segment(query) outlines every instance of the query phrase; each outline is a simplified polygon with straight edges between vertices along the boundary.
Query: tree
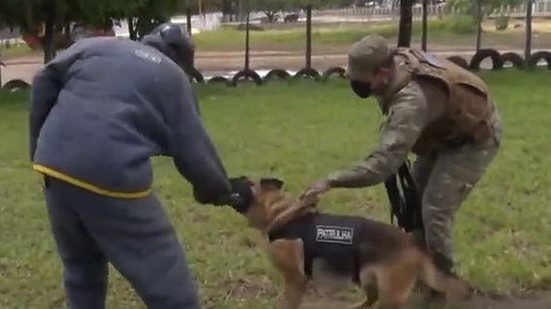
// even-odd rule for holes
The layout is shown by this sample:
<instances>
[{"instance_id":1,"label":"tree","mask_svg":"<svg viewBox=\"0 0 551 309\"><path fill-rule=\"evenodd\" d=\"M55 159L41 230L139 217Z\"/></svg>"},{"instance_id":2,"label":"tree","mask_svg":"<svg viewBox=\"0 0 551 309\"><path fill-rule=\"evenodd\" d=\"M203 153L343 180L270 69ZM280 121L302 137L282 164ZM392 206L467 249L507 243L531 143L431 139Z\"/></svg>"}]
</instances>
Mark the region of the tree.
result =
<instances>
[{"instance_id":1,"label":"tree","mask_svg":"<svg viewBox=\"0 0 551 309\"><path fill-rule=\"evenodd\" d=\"M524 0L481 0L481 6L483 15L487 15L502 6L509 6L514 7L520 5ZM470 0L449 0L447 3L448 8L452 8L457 9L466 14L474 16L476 13L476 1Z\"/></svg>"},{"instance_id":2,"label":"tree","mask_svg":"<svg viewBox=\"0 0 551 309\"><path fill-rule=\"evenodd\" d=\"M141 0L141 3L132 10L128 11L128 18L129 30L132 25L134 36L132 39L137 39L141 38L160 24L170 20L170 16L178 12L184 12L189 1L175 0Z\"/></svg>"},{"instance_id":3,"label":"tree","mask_svg":"<svg viewBox=\"0 0 551 309\"><path fill-rule=\"evenodd\" d=\"M526 0L526 8L527 6L526 13L526 24L525 53L525 58L527 61L531 54L532 36L532 19L533 1L535 0Z\"/></svg>"},{"instance_id":4,"label":"tree","mask_svg":"<svg viewBox=\"0 0 551 309\"><path fill-rule=\"evenodd\" d=\"M93 25L104 24L108 18L108 13L115 12L116 9L125 10L133 5L135 1L125 0L80 0L76 1L66 0L3 0L0 9L2 15L2 19L11 27L18 27L27 43L32 46L36 45L44 51L44 62L47 62L55 56L56 50L68 47L71 43L70 36L70 24L86 24ZM64 31L67 35L61 35Z\"/></svg>"},{"instance_id":5,"label":"tree","mask_svg":"<svg viewBox=\"0 0 551 309\"><path fill-rule=\"evenodd\" d=\"M482 0L474 0L476 1L475 6L475 12L477 27L476 52L477 50L477 52L481 49L482 31L482 21L483 17L482 6Z\"/></svg>"},{"instance_id":6,"label":"tree","mask_svg":"<svg viewBox=\"0 0 551 309\"><path fill-rule=\"evenodd\" d=\"M399 24L398 45L400 47L409 47L411 42L412 28L412 15L413 7L415 0L400 0L400 20Z\"/></svg>"},{"instance_id":7,"label":"tree","mask_svg":"<svg viewBox=\"0 0 551 309\"><path fill-rule=\"evenodd\" d=\"M71 25L87 26L96 29L112 29L113 21L128 18L131 37L137 39L153 29L157 24L167 21L172 14L184 9L185 0L1 0L0 5L0 20L12 27L18 27L29 45L38 45L44 52L44 62L47 62L55 56L56 50L67 47L72 43L71 36Z\"/></svg>"},{"instance_id":8,"label":"tree","mask_svg":"<svg viewBox=\"0 0 551 309\"><path fill-rule=\"evenodd\" d=\"M290 11L298 9L305 9L309 4L314 8L339 7L352 4L353 0L243 0L248 7L249 11L255 11L253 10L261 11L265 14L269 22L273 22L278 11Z\"/></svg>"},{"instance_id":9,"label":"tree","mask_svg":"<svg viewBox=\"0 0 551 309\"><path fill-rule=\"evenodd\" d=\"M296 1L284 0L256 0L254 1L250 1L250 5L249 10L254 9L263 11L267 18L270 23L275 21L275 19L277 12L287 9L297 3Z\"/></svg>"}]
</instances>

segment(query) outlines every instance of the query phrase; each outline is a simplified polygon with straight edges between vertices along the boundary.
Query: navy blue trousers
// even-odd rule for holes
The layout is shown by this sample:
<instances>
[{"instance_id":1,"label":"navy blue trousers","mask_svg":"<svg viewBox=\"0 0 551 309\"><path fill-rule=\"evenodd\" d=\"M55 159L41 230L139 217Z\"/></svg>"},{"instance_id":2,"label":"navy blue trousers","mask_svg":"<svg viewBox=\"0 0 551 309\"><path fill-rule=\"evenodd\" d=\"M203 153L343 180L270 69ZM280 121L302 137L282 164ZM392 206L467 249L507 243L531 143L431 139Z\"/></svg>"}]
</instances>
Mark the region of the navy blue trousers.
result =
<instances>
[{"instance_id":1,"label":"navy blue trousers","mask_svg":"<svg viewBox=\"0 0 551 309\"><path fill-rule=\"evenodd\" d=\"M148 308L157 309L193 309L200 308L196 287L188 267L183 249L159 201L153 194L141 199L116 199L98 195L52 178L46 178L44 191L46 198L51 227L58 251L64 267L64 283L69 309L104 309L108 279L108 261L112 264L131 284Z\"/></svg>"}]
</instances>

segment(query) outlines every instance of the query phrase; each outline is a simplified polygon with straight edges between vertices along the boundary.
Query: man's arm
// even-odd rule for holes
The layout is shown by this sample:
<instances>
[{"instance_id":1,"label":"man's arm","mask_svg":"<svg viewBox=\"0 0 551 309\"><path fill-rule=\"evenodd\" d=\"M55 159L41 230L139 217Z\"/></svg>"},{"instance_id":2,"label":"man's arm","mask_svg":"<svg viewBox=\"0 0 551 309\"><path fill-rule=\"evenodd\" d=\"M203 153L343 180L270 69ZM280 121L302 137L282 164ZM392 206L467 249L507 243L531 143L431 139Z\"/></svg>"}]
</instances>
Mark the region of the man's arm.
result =
<instances>
[{"instance_id":1,"label":"man's arm","mask_svg":"<svg viewBox=\"0 0 551 309\"><path fill-rule=\"evenodd\" d=\"M187 78L183 78L175 84L178 93L177 99L166 113L167 121L169 128L169 141L170 153L180 174L186 178L192 185L195 199L200 203L221 205L230 203L228 199L232 192L228 178L224 167L211 140L200 119L196 97Z\"/></svg>"},{"instance_id":2,"label":"man's arm","mask_svg":"<svg viewBox=\"0 0 551 309\"><path fill-rule=\"evenodd\" d=\"M415 143L426 124L427 120L427 110L426 99L419 85L415 82L411 82L398 93L396 95L394 102L389 110L387 119L382 127L379 145L379 149L374 152L358 164L350 169L329 177L330 187L346 187L350 188L371 186L382 182L394 174L406 159L408 154Z\"/></svg>"},{"instance_id":3,"label":"man's arm","mask_svg":"<svg viewBox=\"0 0 551 309\"><path fill-rule=\"evenodd\" d=\"M48 63L33 77L31 93L31 100L29 117L30 151L30 159L33 160L40 131L50 111L55 104L62 87L62 80L63 76L74 62L81 55L82 49L82 45L75 45L60 54L54 59Z\"/></svg>"}]
</instances>

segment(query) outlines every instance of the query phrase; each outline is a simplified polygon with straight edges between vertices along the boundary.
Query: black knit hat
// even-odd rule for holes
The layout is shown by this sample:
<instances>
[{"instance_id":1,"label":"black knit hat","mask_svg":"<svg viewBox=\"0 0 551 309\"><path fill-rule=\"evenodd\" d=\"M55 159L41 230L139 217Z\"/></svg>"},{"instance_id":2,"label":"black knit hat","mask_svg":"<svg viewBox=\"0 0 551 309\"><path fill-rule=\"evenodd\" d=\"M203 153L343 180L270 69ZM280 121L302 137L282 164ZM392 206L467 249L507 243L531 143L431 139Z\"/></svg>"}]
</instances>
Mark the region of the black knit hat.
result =
<instances>
[{"instance_id":1,"label":"black knit hat","mask_svg":"<svg viewBox=\"0 0 551 309\"><path fill-rule=\"evenodd\" d=\"M193 67L194 45L186 33L178 25L170 23L166 23L158 26L149 34L143 37L141 41L144 44L155 48L163 53L170 58L184 70L188 75Z\"/></svg>"}]
</instances>

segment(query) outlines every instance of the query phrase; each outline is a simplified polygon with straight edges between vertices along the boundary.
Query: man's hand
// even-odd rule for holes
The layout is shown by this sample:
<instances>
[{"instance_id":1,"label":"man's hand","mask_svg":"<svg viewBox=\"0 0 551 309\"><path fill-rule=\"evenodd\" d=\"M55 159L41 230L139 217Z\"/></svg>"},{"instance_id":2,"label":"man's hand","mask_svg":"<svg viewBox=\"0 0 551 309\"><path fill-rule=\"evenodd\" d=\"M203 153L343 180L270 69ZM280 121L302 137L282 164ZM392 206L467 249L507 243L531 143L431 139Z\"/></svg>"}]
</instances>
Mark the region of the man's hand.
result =
<instances>
[{"instance_id":1,"label":"man's hand","mask_svg":"<svg viewBox=\"0 0 551 309\"><path fill-rule=\"evenodd\" d=\"M317 196L328 191L333 188L332 187L330 181L326 179L323 179L318 181L308 188L300 197L301 200L314 200L318 197Z\"/></svg>"},{"instance_id":2,"label":"man's hand","mask_svg":"<svg viewBox=\"0 0 551 309\"><path fill-rule=\"evenodd\" d=\"M242 177L229 178L233 194L232 195L232 204L229 205L236 210L241 213L245 213L249 208L254 199L253 190L252 191L253 182L249 180L246 176L240 176Z\"/></svg>"}]
</instances>

